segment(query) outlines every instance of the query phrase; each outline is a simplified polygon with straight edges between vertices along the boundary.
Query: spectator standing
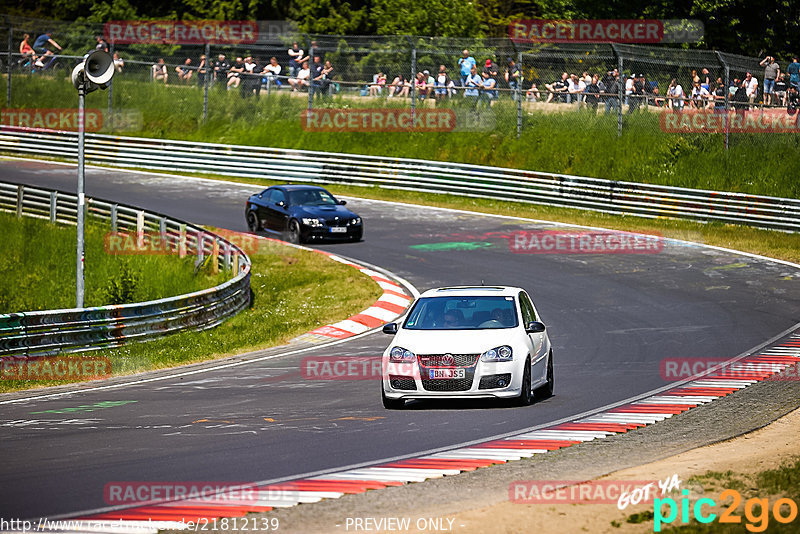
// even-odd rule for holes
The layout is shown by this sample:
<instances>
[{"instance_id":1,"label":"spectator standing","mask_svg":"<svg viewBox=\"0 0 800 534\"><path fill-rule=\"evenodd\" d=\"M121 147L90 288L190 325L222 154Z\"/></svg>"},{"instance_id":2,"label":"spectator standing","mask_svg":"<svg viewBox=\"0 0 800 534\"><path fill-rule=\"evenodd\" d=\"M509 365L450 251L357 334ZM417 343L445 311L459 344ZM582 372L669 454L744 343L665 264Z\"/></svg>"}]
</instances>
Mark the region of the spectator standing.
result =
<instances>
[{"instance_id":1,"label":"spectator standing","mask_svg":"<svg viewBox=\"0 0 800 534\"><path fill-rule=\"evenodd\" d=\"M243 74L243 79L240 90L240 93L243 98L247 98L255 93L256 97L260 97L260 94L262 82L262 73L266 70L261 65L258 59L249 56L245 58L245 71Z\"/></svg>"},{"instance_id":2,"label":"spectator standing","mask_svg":"<svg viewBox=\"0 0 800 534\"><path fill-rule=\"evenodd\" d=\"M168 74L167 67L163 58L158 58L157 63L152 66L152 77L153 81L162 81L166 85L168 82Z\"/></svg>"},{"instance_id":3,"label":"spectator standing","mask_svg":"<svg viewBox=\"0 0 800 534\"><path fill-rule=\"evenodd\" d=\"M216 80L220 85L225 85L227 81L228 77L228 72L230 68L230 64L227 60L225 54L219 54L217 62L215 64L214 69Z\"/></svg>"},{"instance_id":4,"label":"spectator standing","mask_svg":"<svg viewBox=\"0 0 800 534\"><path fill-rule=\"evenodd\" d=\"M117 73L121 73L123 69L125 64L123 59L121 58L117 52L114 52L113 57L113 62L115 69Z\"/></svg>"},{"instance_id":5,"label":"spectator standing","mask_svg":"<svg viewBox=\"0 0 800 534\"><path fill-rule=\"evenodd\" d=\"M462 57L458 61L458 65L460 68L461 79L461 83L462 87L466 87L466 83L467 79L471 76L471 69L476 66L476 61L473 57L469 55L469 51L465 48L462 52Z\"/></svg>"},{"instance_id":6,"label":"spectator standing","mask_svg":"<svg viewBox=\"0 0 800 534\"><path fill-rule=\"evenodd\" d=\"M445 65L440 65L439 70L434 80L435 96L437 102L443 100L448 94L448 88L452 82L449 76Z\"/></svg>"},{"instance_id":7,"label":"spectator standing","mask_svg":"<svg viewBox=\"0 0 800 534\"><path fill-rule=\"evenodd\" d=\"M484 65L482 72L487 72L491 77L496 79L498 75L498 66L494 63L492 59L487 59Z\"/></svg>"},{"instance_id":8,"label":"spectator standing","mask_svg":"<svg viewBox=\"0 0 800 534\"><path fill-rule=\"evenodd\" d=\"M630 106L630 95L633 94L633 89L634 83L633 76L627 76L625 82L625 90L624 88L625 96L625 105Z\"/></svg>"},{"instance_id":9,"label":"spectator standing","mask_svg":"<svg viewBox=\"0 0 800 534\"><path fill-rule=\"evenodd\" d=\"M300 68L297 72L295 77L289 79L289 83L292 88L292 92L302 89L305 85L307 88L310 75L310 70L307 62L303 62Z\"/></svg>"},{"instance_id":10,"label":"spectator standing","mask_svg":"<svg viewBox=\"0 0 800 534\"><path fill-rule=\"evenodd\" d=\"M208 63L206 55L201 53L200 57L197 70L198 76L198 83L200 86L204 86L206 82L206 78L208 71Z\"/></svg>"},{"instance_id":11,"label":"spectator standing","mask_svg":"<svg viewBox=\"0 0 800 534\"><path fill-rule=\"evenodd\" d=\"M572 74L568 81L568 85L567 104L574 100L579 106L582 99L582 95L586 88L585 82L576 75Z\"/></svg>"},{"instance_id":12,"label":"spectator standing","mask_svg":"<svg viewBox=\"0 0 800 534\"><path fill-rule=\"evenodd\" d=\"M748 71L745 78L746 88L748 100L752 107L756 100L758 92L758 80Z\"/></svg>"},{"instance_id":13,"label":"spectator standing","mask_svg":"<svg viewBox=\"0 0 800 534\"><path fill-rule=\"evenodd\" d=\"M676 109L680 111L683 109L684 104L684 100L686 96L682 87L677 81L676 79L672 79L667 94L668 98L667 103L667 107L671 109Z\"/></svg>"},{"instance_id":14,"label":"spectator standing","mask_svg":"<svg viewBox=\"0 0 800 534\"><path fill-rule=\"evenodd\" d=\"M322 90L323 72L324 66L321 61L321 57L315 54L314 60L310 68L310 72L311 82L310 90L314 93L318 92Z\"/></svg>"},{"instance_id":15,"label":"spectator standing","mask_svg":"<svg viewBox=\"0 0 800 534\"><path fill-rule=\"evenodd\" d=\"M474 64L471 68L470 73L466 78L465 85L464 97L474 101L474 105L477 105L478 98L480 93L480 89L482 86L482 78L477 73L477 68Z\"/></svg>"},{"instance_id":16,"label":"spectator standing","mask_svg":"<svg viewBox=\"0 0 800 534\"><path fill-rule=\"evenodd\" d=\"M303 59L304 51L299 48L299 44L297 42L293 42L292 47L287 51L289 58L289 77L295 77L302 63L298 61Z\"/></svg>"},{"instance_id":17,"label":"spectator standing","mask_svg":"<svg viewBox=\"0 0 800 534\"><path fill-rule=\"evenodd\" d=\"M702 85L698 80L698 82L694 82L691 94L691 103L693 107L697 109L704 109L709 101L710 93Z\"/></svg>"},{"instance_id":18,"label":"spectator standing","mask_svg":"<svg viewBox=\"0 0 800 534\"><path fill-rule=\"evenodd\" d=\"M733 106L737 113L743 113L749 108L748 103L749 99L747 86L748 86L747 80L742 80L738 85L734 94L733 99Z\"/></svg>"},{"instance_id":19,"label":"spectator standing","mask_svg":"<svg viewBox=\"0 0 800 534\"><path fill-rule=\"evenodd\" d=\"M507 61L507 67L504 74L505 80L512 92L512 99L516 100L517 96L517 91L519 87L521 74L519 67L516 64L513 58L509 57Z\"/></svg>"},{"instance_id":20,"label":"spectator standing","mask_svg":"<svg viewBox=\"0 0 800 534\"><path fill-rule=\"evenodd\" d=\"M608 71L598 85L600 89L601 99L605 105L605 113L609 114L616 110L619 104L618 97L618 92L619 88L618 81L618 72L616 70Z\"/></svg>"},{"instance_id":21,"label":"spectator standing","mask_svg":"<svg viewBox=\"0 0 800 534\"><path fill-rule=\"evenodd\" d=\"M175 70L177 74L178 80L183 82L190 83L191 78L193 74L193 70L191 66L192 59L186 58L183 64L176 67Z\"/></svg>"},{"instance_id":22,"label":"spectator standing","mask_svg":"<svg viewBox=\"0 0 800 534\"><path fill-rule=\"evenodd\" d=\"M97 35L99 36L96 36L96 43L95 50L101 50L107 53L109 53L109 45L107 41L101 36Z\"/></svg>"},{"instance_id":23,"label":"spectator standing","mask_svg":"<svg viewBox=\"0 0 800 534\"><path fill-rule=\"evenodd\" d=\"M798 56L794 55L792 59L792 63L789 64L786 71L789 75L789 84L794 87L798 90L800 90L800 64L798 61ZM36 48L35 44L33 48Z\"/></svg>"},{"instance_id":24,"label":"spectator standing","mask_svg":"<svg viewBox=\"0 0 800 534\"><path fill-rule=\"evenodd\" d=\"M600 98L599 76L595 74L591 78L590 83L586 87L585 91L586 95L585 98L586 104L591 111L596 114Z\"/></svg>"},{"instance_id":25,"label":"spectator standing","mask_svg":"<svg viewBox=\"0 0 800 534\"><path fill-rule=\"evenodd\" d=\"M630 102L628 110L629 114L637 110L640 106L644 98L644 74L636 75L632 75L633 81L633 89L630 98Z\"/></svg>"},{"instance_id":26,"label":"spectator standing","mask_svg":"<svg viewBox=\"0 0 800 534\"><path fill-rule=\"evenodd\" d=\"M700 83L703 88L711 94L711 82L712 82L710 73L708 69L704 67L701 71L700 77Z\"/></svg>"},{"instance_id":27,"label":"spectator standing","mask_svg":"<svg viewBox=\"0 0 800 534\"><path fill-rule=\"evenodd\" d=\"M716 86L713 92L713 106L715 113L724 112L725 108L726 89L722 78L717 78Z\"/></svg>"},{"instance_id":28,"label":"spectator standing","mask_svg":"<svg viewBox=\"0 0 800 534\"><path fill-rule=\"evenodd\" d=\"M780 67L773 56L766 56L760 63L760 65L765 67L764 74L763 88L764 102L765 105L773 105L772 98L776 79L780 76Z\"/></svg>"}]
</instances>

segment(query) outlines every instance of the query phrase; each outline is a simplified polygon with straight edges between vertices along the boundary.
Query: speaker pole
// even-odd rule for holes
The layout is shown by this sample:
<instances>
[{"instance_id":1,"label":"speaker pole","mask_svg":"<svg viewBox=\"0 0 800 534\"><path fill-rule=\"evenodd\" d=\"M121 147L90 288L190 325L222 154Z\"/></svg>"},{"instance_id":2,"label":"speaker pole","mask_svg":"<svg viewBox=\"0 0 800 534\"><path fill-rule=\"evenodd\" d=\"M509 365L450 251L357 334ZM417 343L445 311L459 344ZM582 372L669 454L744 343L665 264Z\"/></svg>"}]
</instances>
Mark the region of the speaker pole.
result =
<instances>
[{"instance_id":1,"label":"speaker pole","mask_svg":"<svg viewBox=\"0 0 800 534\"><path fill-rule=\"evenodd\" d=\"M76 273L76 308L84 308L84 233L85 199L84 187L85 177L84 152L85 140L85 101L86 87L85 76L81 73L81 79L78 89L79 100L78 113L78 160L77 207L77 250Z\"/></svg>"}]
</instances>

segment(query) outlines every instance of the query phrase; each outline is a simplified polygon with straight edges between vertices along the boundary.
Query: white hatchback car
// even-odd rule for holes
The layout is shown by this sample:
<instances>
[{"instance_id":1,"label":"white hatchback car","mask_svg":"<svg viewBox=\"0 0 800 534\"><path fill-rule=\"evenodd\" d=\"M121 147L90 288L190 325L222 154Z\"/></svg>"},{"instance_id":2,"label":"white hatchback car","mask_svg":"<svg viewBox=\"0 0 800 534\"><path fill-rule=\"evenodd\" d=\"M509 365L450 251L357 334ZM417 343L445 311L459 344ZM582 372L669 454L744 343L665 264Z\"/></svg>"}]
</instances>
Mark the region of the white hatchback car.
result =
<instances>
[{"instance_id":1,"label":"white hatchback car","mask_svg":"<svg viewBox=\"0 0 800 534\"><path fill-rule=\"evenodd\" d=\"M552 395L554 382L552 347L546 330L529 295L520 287L447 287L425 291L414 304L402 324L392 323L384 325L382 332L395 335L382 357L382 401L386 409L402 409L406 399L439 398L512 398L520 405L530 405L534 397L543 398Z\"/></svg>"}]
</instances>

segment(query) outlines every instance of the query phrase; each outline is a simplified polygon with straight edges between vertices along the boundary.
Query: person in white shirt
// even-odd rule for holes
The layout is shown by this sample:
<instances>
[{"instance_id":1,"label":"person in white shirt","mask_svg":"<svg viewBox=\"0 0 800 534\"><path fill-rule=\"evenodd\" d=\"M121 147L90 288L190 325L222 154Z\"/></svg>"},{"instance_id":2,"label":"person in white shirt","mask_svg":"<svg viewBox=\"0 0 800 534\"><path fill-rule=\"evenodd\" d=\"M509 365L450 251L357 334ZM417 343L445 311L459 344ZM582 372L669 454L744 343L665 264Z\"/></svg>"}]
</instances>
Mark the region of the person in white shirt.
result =
<instances>
[{"instance_id":1,"label":"person in white shirt","mask_svg":"<svg viewBox=\"0 0 800 534\"><path fill-rule=\"evenodd\" d=\"M685 94L681 85L679 85L676 79L672 79L667 94L668 97L667 102L668 107L674 109L683 110Z\"/></svg>"},{"instance_id":2,"label":"person in white shirt","mask_svg":"<svg viewBox=\"0 0 800 534\"><path fill-rule=\"evenodd\" d=\"M702 109L708 107L713 107L713 100L708 90L698 81L695 81L691 94L692 105L697 109Z\"/></svg>"},{"instance_id":3,"label":"person in white shirt","mask_svg":"<svg viewBox=\"0 0 800 534\"><path fill-rule=\"evenodd\" d=\"M569 79L568 88L568 104L572 101L581 102L582 98L582 94L586 88L586 83L573 74Z\"/></svg>"},{"instance_id":4,"label":"person in white shirt","mask_svg":"<svg viewBox=\"0 0 800 534\"><path fill-rule=\"evenodd\" d=\"M287 52L290 58L289 63L289 77L296 77L297 72L300 68L300 63L297 61L302 59L304 52L299 46L297 42L293 42L292 48L290 48Z\"/></svg>"},{"instance_id":5,"label":"person in white shirt","mask_svg":"<svg viewBox=\"0 0 800 534\"><path fill-rule=\"evenodd\" d=\"M757 78L753 76L750 72L747 72L745 78L746 88L746 92L750 105L751 103L751 110L758 94L758 82Z\"/></svg>"},{"instance_id":6,"label":"person in white shirt","mask_svg":"<svg viewBox=\"0 0 800 534\"><path fill-rule=\"evenodd\" d=\"M310 74L310 70L307 62L303 62L295 77L289 79L288 81L292 88L292 91L297 91L304 86L308 87L308 82Z\"/></svg>"},{"instance_id":7,"label":"person in white shirt","mask_svg":"<svg viewBox=\"0 0 800 534\"><path fill-rule=\"evenodd\" d=\"M634 87L634 83L633 76L628 76L625 83L625 105L629 105L629 97L633 92Z\"/></svg>"}]
</instances>

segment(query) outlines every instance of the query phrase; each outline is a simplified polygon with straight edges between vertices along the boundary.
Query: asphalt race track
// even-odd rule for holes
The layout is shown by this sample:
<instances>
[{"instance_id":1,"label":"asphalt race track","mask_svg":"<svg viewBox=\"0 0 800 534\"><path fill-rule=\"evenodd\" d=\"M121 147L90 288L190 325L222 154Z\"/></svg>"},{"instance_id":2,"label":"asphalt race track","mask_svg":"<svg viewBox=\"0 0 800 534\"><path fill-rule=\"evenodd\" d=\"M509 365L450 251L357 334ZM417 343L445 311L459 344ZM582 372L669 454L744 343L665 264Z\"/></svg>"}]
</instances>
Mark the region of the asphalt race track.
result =
<instances>
[{"instance_id":1,"label":"asphalt race track","mask_svg":"<svg viewBox=\"0 0 800 534\"><path fill-rule=\"evenodd\" d=\"M542 223L353 199L347 204L365 219L365 241L353 244L327 244L320 248L388 269L422 290L441 285L486 284L520 285L531 292L555 347L556 396L526 408L511 408L495 403L417 403L400 412L382 409L377 380L307 381L295 374L303 356L378 356L390 339L378 332L333 346L187 377L0 405L0 440L5 459L0 466L0 516L18 518L49 517L104 508L103 485L112 481L267 481L445 447L539 425L609 404L665 385L658 368L664 358L733 357L756 346L800 321L800 292L797 269L760 259L671 242L655 254L518 254L510 251L507 235L514 231L541 229ZM256 187L250 186L109 170L87 169L87 195L144 207L197 223L245 231L244 202ZM0 161L0 179L74 192L76 167L36 162ZM121 403L89 411L67 412L65 408L96 405L106 400Z\"/></svg>"}]
</instances>

